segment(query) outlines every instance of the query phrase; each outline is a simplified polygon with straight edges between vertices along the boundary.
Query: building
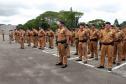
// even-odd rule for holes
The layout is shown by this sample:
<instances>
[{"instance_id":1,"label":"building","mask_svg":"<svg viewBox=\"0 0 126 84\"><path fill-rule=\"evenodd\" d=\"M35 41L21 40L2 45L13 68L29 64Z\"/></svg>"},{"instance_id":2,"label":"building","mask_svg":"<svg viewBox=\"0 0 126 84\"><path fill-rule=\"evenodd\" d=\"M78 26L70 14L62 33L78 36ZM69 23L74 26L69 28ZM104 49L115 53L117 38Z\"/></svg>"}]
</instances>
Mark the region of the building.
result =
<instances>
[{"instance_id":1,"label":"building","mask_svg":"<svg viewBox=\"0 0 126 84\"><path fill-rule=\"evenodd\" d=\"M4 34L9 34L9 30L13 30L16 29L16 25L10 25L12 24L5 25L7 24L4 24L0 25L0 32L1 34L3 30Z\"/></svg>"}]
</instances>

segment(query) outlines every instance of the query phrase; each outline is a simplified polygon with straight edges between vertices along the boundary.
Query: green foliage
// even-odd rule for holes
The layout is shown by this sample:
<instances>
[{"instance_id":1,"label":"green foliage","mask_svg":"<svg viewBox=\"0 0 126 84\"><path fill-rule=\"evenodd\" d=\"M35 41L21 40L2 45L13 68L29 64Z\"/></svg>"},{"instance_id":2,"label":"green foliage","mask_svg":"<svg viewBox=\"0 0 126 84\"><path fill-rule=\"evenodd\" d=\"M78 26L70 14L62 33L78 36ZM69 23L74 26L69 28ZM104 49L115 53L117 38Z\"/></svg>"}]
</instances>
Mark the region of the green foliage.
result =
<instances>
[{"instance_id":1,"label":"green foliage","mask_svg":"<svg viewBox=\"0 0 126 84\"><path fill-rule=\"evenodd\" d=\"M58 12L52 11L47 11L42 14L39 15L39 16L34 19L30 20L23 25L24 29L28 29L37 28L38 29L40 27L44 28L42 29L47 29L49 26L50 24L50 26L54 31L57 27L56 23L59 19L60 20L64 21L67 27L69 28L73 28L77 27L78 22L79 18L84 14L80 12L76 12L72 11L72 7L70 11L62 11Z\"/></svg>"},{"instance_id":2,"label":"green foliage","mask_svg":"<svg viewBox=\"0 0 126 84\"><path fill-rule=\"evenodd\" d=\"M70 11L60 11L59 14L59 19L64 21L66 24L65 25L69 28L76 28L78 23L79 18L84 14L80 12L73 12L72 10Z\"/></svg>"},{"instance_id":3,"label":"green foliage","mask_svg":"<svg viewBox=\"0 0 126 84\"><path fill-rule=\"evenodd\" d=\"M17 29L23 29L23 25L22 24L18 24L17 27Z\"/></svg>"},{"instance_id":4,"label":"green foliage","mask_svg":"<svg viewBox=\"0 0 126 84\"><path fill-rule=\"evenodd\" d=\"M56 23L52 23L50 27L54 32L57 28L57 24Z\"/></svg>"},{"instance_id":5,"label":"green foliage","mask_svg":"<svg viewBox=\"0 0 126 84\"><path fill-rule=\"evenodd\" d=\"M125 27L126 27L126 21L123 21L120 25L122 28Z\"/></svg>"},{"instance_id":6,"label":"green foliage","mask_svg":"<svg viewBox=\"0 0 126 84\"><path fill-rule=\"evenodd\" d=\"M114 24L116 27L119 27L119 23L117 19L115 19Z\"/></svg>"},{"instance_id":7,"label":"green foliage","mask_svg":"<svg viewBox=\"0 0 126 84\"><path fill-rule=\"evenodd\" d=\"M25 29L29 29L36 28L38 27L36 23L37 23L36 20L37 19L34 19L30 20L26 23L23 25Z\"/></svg>"}]
</instances>

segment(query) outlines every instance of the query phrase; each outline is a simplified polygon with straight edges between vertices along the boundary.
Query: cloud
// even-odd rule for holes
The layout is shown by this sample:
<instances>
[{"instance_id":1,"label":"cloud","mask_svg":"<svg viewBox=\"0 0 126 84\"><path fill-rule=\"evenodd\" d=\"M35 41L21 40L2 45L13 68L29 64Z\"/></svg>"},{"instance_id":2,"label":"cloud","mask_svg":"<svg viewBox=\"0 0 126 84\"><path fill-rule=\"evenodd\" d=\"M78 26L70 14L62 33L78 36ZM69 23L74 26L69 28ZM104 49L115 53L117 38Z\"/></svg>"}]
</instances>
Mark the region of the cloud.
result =
<instances>
[{"instance_id":1,"label":"cloud","mask_svg":"<svg viewBox=\"0 0 126 84\"><path fill-rule=\"evenodd\" d=\"M25 8L23 9L28 8L23 4L19 4L10 2L10 3L3 1L4 2L0 2L0 16L11 16L15 15L19 13L19 9L21 8Z\"/></svg>"},{"instance_id":2,"label":"cloud","mask_svg":"<svg viewBox=\"0 0 126 84\"><path fill-rule=\"evenodd\" d=\"M113 22L116 18L121 22L125 20L126 20L125 16L126 12L125 0L0 0L0 23L11 24L18 24L22 23L23 24L29 20L36 17L42 13L46 11L55 11L66 10L70 10L70 7L72 7L74 11L79 11L84 13L84 16L79 20L87 22L94 19L98 19L97 18L112 22L113 24Z\"/></svg>"},{"instance_id":3,"label":"cloud","mask_svg":"<svg viewBox=\"0 0 126 84\"><path fill-rule=\"evenodd\" d=\"M10 16L18 14L18 12L19 11L15 10L15 8L0 8L0 16Z\"/></svg>"},{"instance_id":4,"label":"cloud","mask_svg":"<svg viewBox=\"0 0 126 84\"><path fill-rule=\"evenodd\" d=\"M96 9L97 11L101 11L110 13L114 13L118 12L121 8L122 7L118 6L117 2L116 4L111 3L113 4L108 3L110 4L105 4L101 6L100 6L97 8Z\"/></svg>"}]
</instances>

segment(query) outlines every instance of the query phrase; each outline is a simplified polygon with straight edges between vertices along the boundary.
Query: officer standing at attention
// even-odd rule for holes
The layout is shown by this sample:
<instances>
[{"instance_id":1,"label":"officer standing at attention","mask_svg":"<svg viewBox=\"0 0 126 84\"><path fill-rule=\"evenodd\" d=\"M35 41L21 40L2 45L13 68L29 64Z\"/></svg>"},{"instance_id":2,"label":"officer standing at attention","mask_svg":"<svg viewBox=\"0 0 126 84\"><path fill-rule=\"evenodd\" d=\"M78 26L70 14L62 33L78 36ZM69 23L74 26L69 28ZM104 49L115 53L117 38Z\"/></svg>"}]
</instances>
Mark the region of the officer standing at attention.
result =
<instances>
[{"instance_id":1,"label":"officer standing at attention","mask_svg":"<svg viewBox=\"0 0 126 84\"><path fill-rule=\"evenodd\" d=\"M105 64L105 58L107 54L108 59L108 63L107 67L108 71L111 71L112 69L112 60L113 56L114 52L113 54L114 50L114 44L115 34L111 28L112 28L111 25L111 23L110 22L106 22L105 27L100 33L101 43L102 43L101 50L100 62L100 66L97 67L100 68L104 68Z\"/></svg>"},{"instance_id":2,"label":"officer standing at attention","mask_svg":"<svg viewBox=\"0 0 126 84\"><path fill-rule=\"evenodd\" d=\"M59 51L59 62L55 65L61 65L61 68L66 68L67 66L67 51L66 50L68 46L69 41L69 37L66 36L68 36L67 33L67 28L65 26L63 21L61 21L57 22L57 23L59 27L57 35L58 51Z\"/></svg>"}]
</instances>

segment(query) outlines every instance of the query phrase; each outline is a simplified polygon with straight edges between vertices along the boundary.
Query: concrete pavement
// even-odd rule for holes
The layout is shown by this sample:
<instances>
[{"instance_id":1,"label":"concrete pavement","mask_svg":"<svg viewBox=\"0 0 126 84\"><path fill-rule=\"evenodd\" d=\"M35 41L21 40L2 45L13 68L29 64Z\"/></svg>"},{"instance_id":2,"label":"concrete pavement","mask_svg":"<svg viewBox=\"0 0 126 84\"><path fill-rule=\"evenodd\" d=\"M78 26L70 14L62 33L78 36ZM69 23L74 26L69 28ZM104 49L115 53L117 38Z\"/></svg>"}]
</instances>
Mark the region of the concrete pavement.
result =
<instances>
[{"instance_id":1,"label":"concrete pavement","mask_svg":"<svg viewBox=\"0 0 126 84\"><path fill-rule=\"evenodd\" d=\"M4 42L0 40L0 84L125 84L126 70L126 66L124 65L121 67L112 71L113 72L108 72L105 70L101 70L97 69L94 67L87 65L82 64L75 61L75 57L74 55L70 55L73 57L68 61L69 66L65 69L61 69L60 67L55 66L55 64L57 60L57 54L56 49L49 50L51 49L46 48L46 50L33 49L32 47L27 47L26 45L25 49L19 49L19 44L14 43L10 44L9 43L7 40ZM74 53L74 49L72 47L72 52L70 53Z\"/></svg>"}]
</instances>

